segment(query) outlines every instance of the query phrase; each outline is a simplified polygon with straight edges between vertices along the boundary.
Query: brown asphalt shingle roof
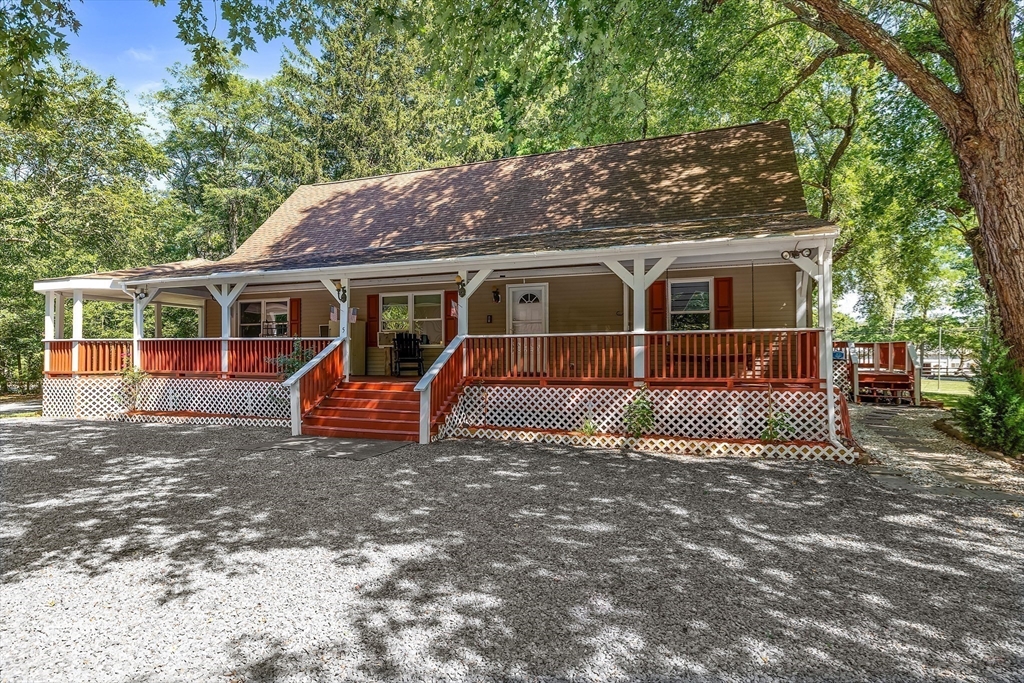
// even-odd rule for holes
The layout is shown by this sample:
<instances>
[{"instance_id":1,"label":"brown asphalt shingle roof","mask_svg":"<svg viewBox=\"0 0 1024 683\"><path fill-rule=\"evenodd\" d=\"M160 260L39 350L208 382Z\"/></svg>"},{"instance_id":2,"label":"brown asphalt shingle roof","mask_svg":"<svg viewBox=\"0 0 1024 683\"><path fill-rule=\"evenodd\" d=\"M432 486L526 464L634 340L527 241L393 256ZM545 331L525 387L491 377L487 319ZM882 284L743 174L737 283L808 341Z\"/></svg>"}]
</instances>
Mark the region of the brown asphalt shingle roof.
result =
<instances>
[{"instance_id":1,"label":"brown asphalt shingle roof","mask_svg":"<svg viewBox=\"0 0 1024 683\"><path fill-rule=\"evenodd\" d=\"M825 227L829 224L808 216L788 122L776 121L653 139L299 187L235 253L220 261L176 269L173 275L203 275L218 272L267 271L515 253L790 233Z\"/></svg>"}]
</instances>

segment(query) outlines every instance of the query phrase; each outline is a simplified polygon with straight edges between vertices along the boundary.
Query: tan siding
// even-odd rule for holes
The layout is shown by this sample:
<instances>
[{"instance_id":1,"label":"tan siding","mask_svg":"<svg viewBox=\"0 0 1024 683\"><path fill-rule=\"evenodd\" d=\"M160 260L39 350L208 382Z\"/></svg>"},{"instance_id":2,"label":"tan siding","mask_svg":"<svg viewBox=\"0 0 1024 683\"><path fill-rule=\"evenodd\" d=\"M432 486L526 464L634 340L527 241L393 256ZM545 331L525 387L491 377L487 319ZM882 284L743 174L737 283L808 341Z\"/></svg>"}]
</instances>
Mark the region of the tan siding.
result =
<instances>
[{"instance_id":1,"label":"tan siding","mask_svg":"<svg viewBox=\"0 0 1024 683\"><path fill-rule=\"evenodd\" d=\"M787 328L795 326L796 319L795 266L780 265L776 266L765 266L705 269L671 270L666 274L665 279L679 279L713 277L733 277L734 326L739 329L750 328Z\"/></svg>"}]
</instances>

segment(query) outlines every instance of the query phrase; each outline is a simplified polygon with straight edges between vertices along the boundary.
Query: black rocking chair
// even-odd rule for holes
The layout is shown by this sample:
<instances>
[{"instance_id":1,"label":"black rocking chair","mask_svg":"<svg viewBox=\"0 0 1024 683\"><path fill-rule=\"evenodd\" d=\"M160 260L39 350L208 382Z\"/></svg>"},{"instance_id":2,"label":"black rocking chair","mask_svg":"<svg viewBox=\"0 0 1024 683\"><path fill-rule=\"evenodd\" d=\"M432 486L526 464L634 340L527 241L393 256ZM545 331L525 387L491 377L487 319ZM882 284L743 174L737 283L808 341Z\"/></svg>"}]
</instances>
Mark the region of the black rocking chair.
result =
<instances>
[{"instance_id":1,"label":"black rocking chair","mask_svg":"<svg viewBox=\"0 0 1024 683\"><path fill-rule=\"evenodd\" d=\"M392 375L400 376L404 367L411 365L415 367L419 376L424 375L424 365L422 351L419 338L409 333L399 333L394 336L392 352Z\"/></svg>"}]
</instances>

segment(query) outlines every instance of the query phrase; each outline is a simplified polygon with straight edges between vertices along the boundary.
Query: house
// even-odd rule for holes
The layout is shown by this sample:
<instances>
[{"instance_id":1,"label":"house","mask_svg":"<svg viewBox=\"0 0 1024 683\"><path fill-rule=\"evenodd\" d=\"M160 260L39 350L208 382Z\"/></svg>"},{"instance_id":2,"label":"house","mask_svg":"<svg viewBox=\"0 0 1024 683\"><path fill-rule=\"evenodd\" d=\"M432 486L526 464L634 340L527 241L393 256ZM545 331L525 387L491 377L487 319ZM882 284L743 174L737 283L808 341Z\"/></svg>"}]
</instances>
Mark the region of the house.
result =
<instances>
[{"instance_id":1,"label":"house","mask_svg":"<svg viewBox=\"0 0 1024 683\"><path fill-rule=\"evenodd\" d=\"M777 121L674 136L300 187L236 252L217 262L198 260L36 282L47 301L44 415L73 417L289 425L294 433L420 440L462 436L616 445L626 439L623 410L645 383L655 406L656 426L640 445L683 452L764 452L793 457L852 459L845 399L832 388L831 255L837 228L808 215L788 123ZM136 328L132 339L82 339L82 307L90 300L133 302ZM167 306L194 307L200 319L198 339L161 339L160 311ZM393 376L396 341L416 338L424 367ZM271 359L291 351L294 343L317 355L283 383ZM129 361L148 375L134 405L126 401L118 370ZM786 442L761 440L771 415L786 423ZM143 335L143 310L156 307L155 339ZM72 337L59 339L67 299L72 300Z\"/></svg>"}]
</instances>

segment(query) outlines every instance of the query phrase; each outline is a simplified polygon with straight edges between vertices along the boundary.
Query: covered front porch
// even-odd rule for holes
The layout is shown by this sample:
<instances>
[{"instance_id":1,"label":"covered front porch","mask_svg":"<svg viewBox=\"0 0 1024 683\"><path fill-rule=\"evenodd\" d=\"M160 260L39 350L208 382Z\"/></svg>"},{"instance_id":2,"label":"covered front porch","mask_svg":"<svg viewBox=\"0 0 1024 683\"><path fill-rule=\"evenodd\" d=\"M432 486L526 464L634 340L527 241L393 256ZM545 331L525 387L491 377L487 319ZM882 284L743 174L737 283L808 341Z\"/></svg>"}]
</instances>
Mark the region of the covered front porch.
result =
<instances>
[{"instance_id":1,"label":"covered front porch","mask_svg":"<svg viewBox=\"0 0 1024 683\"><path fill-rule=\"evenodd\" d=\"M127 366L144 373L146 387L130 405L83 409L82 399L45 400L44 411L52 415L238 421L245 423L290 425L293 433L354 434L361 419L375 436L387 425L412 431L421 442L452 436L492 436L551 440L553 434L578 438L584 431L605 444L626 438L620 415L642 383L651 389L660 417L649 439L757 444L771 415L782 411L791 419L789 442L801 447L843 448L845 403L832 392L831 298L825 240L768 239L688 245L630 254L624 248L465 259L445 263L393 265L384 277L380 266L179 278L111 279L36 284L47 297L46 378L51 388L80 396L106 379L106 395L116 395L117 375ZM389 382L397 335L414 337L425 365L422 378L413 370L416 407L379 411L371 382ZM131 302L135 324L132 339L86 339L81 336L81 310L87 300L100 297ZM200 339L171 339L148 336L144 323L147 306L189 305L201 313ZM73 338L59 339L63 297L73 299ZM818 327L810 326L812 302L817 304ZM816 303L811 298L813 282L818 282Z\"/></svg>"}]
</instances>

